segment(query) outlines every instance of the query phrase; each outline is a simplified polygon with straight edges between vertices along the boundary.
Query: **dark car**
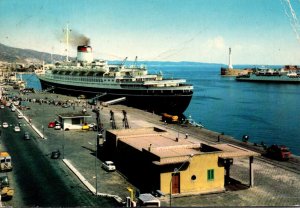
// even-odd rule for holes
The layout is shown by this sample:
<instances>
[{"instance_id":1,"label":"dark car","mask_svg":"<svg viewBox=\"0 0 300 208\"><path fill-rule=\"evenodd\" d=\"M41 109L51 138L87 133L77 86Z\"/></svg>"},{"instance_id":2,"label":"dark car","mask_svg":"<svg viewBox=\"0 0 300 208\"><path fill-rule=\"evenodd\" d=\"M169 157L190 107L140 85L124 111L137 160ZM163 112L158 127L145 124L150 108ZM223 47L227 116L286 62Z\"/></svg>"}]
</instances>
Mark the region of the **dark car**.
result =
<instances>
[{"instance_id":1,"label":"dark car","mask_svg":"<svg viewBox=\"0 0 300 208\"><path fill-rule=\"evenodd\" d=\"M61 153L60 152L59 150L55 150L57 151L53 151L51 154L51 159L58 159L59 158Z\"/></svg>"},{"instance_id":2,"label":"dark car","mask_svg":"<svg viewBox=\"0 0 300 208\"><path fill-rule=\"evenodd\" d=\"M24 135L24 140L30 140L30 137L29 132L25 132Z\"/></svg>"},{"instance_id":3,"label":"dark car","mask_svg":"<svg viewBox=\"0 0 300 208\"><path fill-rule=\"evenodd\" d=\"M7 176L0 176L0 188L2 189L4 187L8 187L9 185L9 181Z\"/></svg>"}]
</instances>

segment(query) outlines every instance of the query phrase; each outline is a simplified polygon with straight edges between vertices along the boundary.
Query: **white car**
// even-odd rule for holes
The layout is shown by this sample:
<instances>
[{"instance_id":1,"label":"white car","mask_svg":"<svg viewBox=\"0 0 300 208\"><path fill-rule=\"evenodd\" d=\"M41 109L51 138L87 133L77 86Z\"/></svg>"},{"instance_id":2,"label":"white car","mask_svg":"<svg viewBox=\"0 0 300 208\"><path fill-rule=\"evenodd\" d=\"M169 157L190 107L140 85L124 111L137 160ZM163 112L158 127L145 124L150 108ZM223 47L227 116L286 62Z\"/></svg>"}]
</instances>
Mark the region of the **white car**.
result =
<instances>
[{"instance_id":1,"label":"white car","mask_svg":"<svg viewBox=\"0 0 300 208\"><path fill-rule=\"evenodd\" d=\"M1 105L0 108L3 109L4 109L4 105Z\"/></svg>"},{"instance_id":2,"label":"white car","mask_svg":"<svg viewBox=\"0 0 300 208\"><path fill-rule=\"evenodd\" d=\"M57 123L54 128L56 130L60 130L61 129L61 125Z\"/></svg>"},{"instance_id":3,"label":"white car","mask_svg":"<svg viewBox=\"0 0 300 208\"><path fill-rule=\"evenodd\" d=\"M3 122L2 127L4 128L8 128L8 123L7 122Z\"/></svg>"},{"instance_id":4,"label":"white car","mask_svg":"<svg viewBox=\"0 0 300 208\"><path fill-rule=\"evenodd\" d=\"M16 108L15 110L15 107L12 107L11 110L13 112L15 112Z\"/></svg>"},{"instance_id":5,"label":"white car","mask_svg":"<svg viewBox=\"0 0 300 208\"><path fill-rule=\"evenodd\" d=\"M18 118L21 119L23 118L23 115L22 114L18 114Z\"/></svg>"},{"instance_id":6,"label":"white car","mask_svg":"<svg viewBox=\"0 0 300 208\"><path fill-rule=\"evenodd\" d=\"M113 162L111 161L104 161L106 162L102 163L102 168L106 170L107 171L115 171L116 169L116 168Z\"/></svg>"},{"instance_id":7,"label":"white car","mask_svg":"<svg viewBox=\"0 0 300 208\"><path fill-rule=\"evenodd\" d=\"M14 129L15 132L20 132L20 127L19 126L15 126Z\"/></svg>"}]
</instances>

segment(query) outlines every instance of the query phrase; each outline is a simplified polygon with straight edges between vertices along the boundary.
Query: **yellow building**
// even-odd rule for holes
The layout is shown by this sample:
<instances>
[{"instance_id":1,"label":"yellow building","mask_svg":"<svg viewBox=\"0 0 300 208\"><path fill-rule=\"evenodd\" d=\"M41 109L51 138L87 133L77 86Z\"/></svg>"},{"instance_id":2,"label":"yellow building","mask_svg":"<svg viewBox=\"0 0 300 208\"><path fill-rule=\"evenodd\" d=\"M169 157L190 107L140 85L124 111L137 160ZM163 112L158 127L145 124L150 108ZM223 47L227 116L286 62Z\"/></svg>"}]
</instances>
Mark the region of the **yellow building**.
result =
<instances>
[{"instance_id":1,"label":"yellow building","mask_svg":"<svg viewBox=\"0 0 300 208\"><path fill-rule=\"evenodd\" d=\"M124 174L128 179L132 183L143 192L149 192L155 190L159 190L166 194L188 194L205 193L220 192L225 190L225 174L229 175L229 168L232 157L247 156L252 156L257 155L250 151L230 145L209 145L193 140L186 138L175 138L167 132L161 129L153 128L111 130L106 132L106 140L104 147L106 157L115 161L118 170Z\"/></svg>"}]
</instances>

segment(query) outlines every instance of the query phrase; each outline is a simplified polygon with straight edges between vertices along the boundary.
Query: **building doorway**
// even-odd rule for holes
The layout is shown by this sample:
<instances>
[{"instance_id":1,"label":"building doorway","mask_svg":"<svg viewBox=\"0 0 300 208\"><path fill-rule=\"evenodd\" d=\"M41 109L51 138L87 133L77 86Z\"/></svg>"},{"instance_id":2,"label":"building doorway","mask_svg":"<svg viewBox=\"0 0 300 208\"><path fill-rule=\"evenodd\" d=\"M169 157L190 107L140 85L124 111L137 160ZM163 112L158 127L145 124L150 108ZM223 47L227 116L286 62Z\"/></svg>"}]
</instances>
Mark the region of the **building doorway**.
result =
<instances>
[{"instance_id":1,"label":"building doorway","mask_svg":"<svg viewBox=\"0 0 300 208\"><path fill-rule=\"evenodd\" d=\"M174 173L176 174L172 174L172 194L176 194L180 193L180 174L178 173Z\"/></svg>"}]
</instances>

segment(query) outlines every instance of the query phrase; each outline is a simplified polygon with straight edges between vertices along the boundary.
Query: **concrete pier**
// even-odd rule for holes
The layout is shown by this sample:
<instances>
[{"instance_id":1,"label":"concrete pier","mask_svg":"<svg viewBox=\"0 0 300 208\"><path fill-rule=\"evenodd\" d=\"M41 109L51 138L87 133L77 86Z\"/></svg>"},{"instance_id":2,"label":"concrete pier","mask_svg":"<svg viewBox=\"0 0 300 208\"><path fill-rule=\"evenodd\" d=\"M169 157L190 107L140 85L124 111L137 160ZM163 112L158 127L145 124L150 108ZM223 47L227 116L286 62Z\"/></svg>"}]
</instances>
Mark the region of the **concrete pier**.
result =
<instances>
[{"instance_id":1,"label":"concrete pier","mask_svg":"<svg viewBox=\"0 0 300 208\"><path fill-rule=\"evenodd\" d=\"M49 122L56 120L58 114L75 111L80 111L84 108L93 116L86 121L89 123L96 123L96 114L92 112L95 107L87 104L87 100L78 100L77 98L49 93L42 93L20 94L17 92L10 92L17 96L27 100L27 104L30 108L30 110L19 111L25 115L23 122L28 124L29 128L36 128L36 140L47 138L48 149L52 150L62 146L64 143L64 161L68 161L76 171L82 175L82 180L88 182L91 192L96 192L94 188L98 187L97 195L102 196L111 196L119 200L121 199L125 200L130 194L127 188L131 187L134 192L138 191L121 173L117 172L108 173L101 168L102 161L98 160L91 154L95 152L95 146L97 139L97 132L93 131L61 131L47 128ZM235 159L229 170L228 177L238 180L241 184L234 186L228 186L226 192L216 195L205 195L187 196L183 198L178 198L172 195L172 205L177 206L292 206L300 204L300 177L299 173L290 171L284 168L268 162L261 158L257 158L254 163L252 158L248 159ZM207 129L190 126L182 126L175 124L166 124L161 121L161 116L148 112L120 105L109 105L108 107L96 106L100 111L100 116L104 129L111 129L110 115L110 111L113 110L117 128L123 127L123 115L122 110L126 110L128 118L131 128L150 127L157 127L165 129L176 138L183 139L187 133L190 139L209 144L222 143L230 143L257 151L262 151L262 148L256 147L250 144L246 144L227 135L222 135L221 139L217 140L220 133L211 131ZM50 103L52 100L71 103L71 107L64 108L60 105ZM169 202L167 197L160 198L162 206L167 206ZM249 185L254 188L244 188L243 184ZM255 173L255 187L254 184L254 171ZM42 100L41 104L37 101Z\"/></svg>"}]
</instances>

